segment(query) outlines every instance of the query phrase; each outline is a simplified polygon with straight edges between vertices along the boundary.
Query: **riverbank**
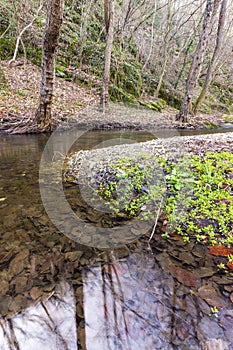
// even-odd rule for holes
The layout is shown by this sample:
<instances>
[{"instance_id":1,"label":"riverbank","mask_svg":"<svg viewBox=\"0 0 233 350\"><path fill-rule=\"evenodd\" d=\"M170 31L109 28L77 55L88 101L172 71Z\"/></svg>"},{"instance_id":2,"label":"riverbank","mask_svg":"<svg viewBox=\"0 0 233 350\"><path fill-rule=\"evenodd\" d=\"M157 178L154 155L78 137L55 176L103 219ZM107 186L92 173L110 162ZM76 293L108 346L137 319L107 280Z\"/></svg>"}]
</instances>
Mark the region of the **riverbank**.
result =
<instances>
[{"instance_id":1,"label":"riverbank","mask_svg":"<svg viewBox=\"0 0 233 350\"><path fill-rule=\"evenodd\" d=\"M191 128L195 129L204 128L218 127L226 123L226 116L218 112L211 115L200 114L192 118L190 122L185 124L175 121L175 116L178 111L173 108L168 106L160 112L154 111L139 105L125 105L121 103L111 103L104 113L99 109L99 92L95 89L82 86L74 82L70 82L56 76L54 91L53 110L53 123L54 127L66 120L77 126L81 125L86 127L107 129L120 128L142 129L169 128ZM21 126L33 119L38 104L40 84L40 69L29 61L21 58L10 65L8 61L3 61L2 66L8 83L1 90L0 94L1 98L0 103L0 132L6 132L9 128L14 127L14 123ZM19 128L12 131L16 133L23 132L23 128ZM27 130L33 133L33 128Z\"/></svg>"},{"instance_id":2,"label":"riverbank","mask_svg":"<svg viewBox=\"0 0 233 350\"><path fill-rule=\"evenodd\" d=\"M154 135L157 139L145 142L111 146L111 140L108 143L108 147L89 150L82 150L72 155L69 159L69 163L72 170L77 169L81 169L85 164L85 170L89 165L90 169L90 175L94 170L98 170L123 157L136 158L142 153L152 156L164 157L168 160L174 160L178 158L181 158L188 154L204 155L207 152L228 152L233 153L233 132L207 135L183 136L181 138L176 130L167 130L167 132L157 131Z\"/></svg>"},{"instance_id":3,"label":"riverbank","mask_svg":"<svg viewBox=\"0 0 233 350\"><path fill-rule=\"evenodd\" d=\"M171 232L181 235L187 242L192 237L198 242L202 242L212 245L222 245L231 246L233 242L231 226L233 222L232 211L232 184L233 171L232 167L233 155L233 133L223 134L195 136L160 138L151 141L134 144L127 144L84 151L75 152L68 155L65 162L64 178L66 182L84 185L84 192L91 191L90 198L95 208L99 200L97 193L102 196L111 211L121 218L129 219L139 215L148 217L147 213L157 213L159 220L162 213L162 224L167 238ZM163 210L158 209L161 201L165 202Z\"/></svg>"},{"instance_id":4,"label":"riverbank","mask_svg":"<svg viewBox=\"0 0 233 350\"><path fill-rule=\"evenodd\" d=\"M229 257L233 253L232 245L228 248L219 245L211 248L208 239L213 239L217 236L206 238L202 233L198 236L195 231L189 236L183 236L174 231L168 231L168 217L163 213L159 216L150 246L156 260L163 269L181 284L183 289L188 288L186 293L196 300L206 318L205 325L209 324L210 318L220 326L227 330L232 322L232 316L231 311L233 299L233 273ZM80 151L68 157L69 175L73 177L73 183L87 183L94 188L100 179L103 183L102 190L111 189L108 185L109 179L114 183L114 176L123 176L131 166L136 164L137 159L139 166L136 170L142 171L146 164L150 163L154 167L156 158L163 157L170 161L175 161L179 158L181 159L188 155L199 155L202 160L208 151L217 153L226 152L233 154L233 133L223 134L192 136L163 138L141 143L119 145L85 151ZM203 184L203 194L204 202L208 203L208 189L212 186L211 182L206 180ZM100 212L96 213L89 208L88 212L91 222L95 220L102 223ZM125 167L118 167L116 174L111 172L113 162L117 164L118 159L123 159ZM150 239L152 229L141 238L147 244ZM176 212L178 217L180 210L185 207L185 195ZM219 180L220 189L222 181L218 175L219 164L215 163L216 176ZM211 217L212 221L201 222L208 227L210 222L216 224L216 218ZM216 217L225 218L224 213L220 211ZM227 326L224 320L230 316L230 321ZM180 191L173 191L172 198L176 194L180 195ZM233 171L230 164L229 171L230 177ZM208 219L208 205L206 205L205 210ZM216 338L228 339L225 335ZM81 202L81 207L85 208L85 203ZM83 186L81 195L85 194ZM219 203L217 196L214 201ZM129 203L131 197L127 197ZM142 154L147 155L144 159ZM226 206L225 212L229 211ZM122 220L122 213L120 219Z\"/></svg>"},{"instance_id":5,"label":"riverbank","mask_svg":"<svg viewBox=\"0 0 233 350\"><path fill-rule=\"evenodd\" d=\"M44 319L45 309L55 304L65 318L64 310L74 310L74 317L70 318L78 333L78 347L85 349L87 338L84 334L95 334L88 340L95 344L101 334L106 340L106 333L102 330L107 328L111 334L125 334L125 329L130 330L125 338L116 337L115 346L126 348L129 333L133 341L132 349L137 347L153 349L156 343L157 349L190 349L194 350L205 349L211 350L232 349L233 331L233 314L232 310L233 290L233 275L217 266L226 262L227 258L209 254L209 247L193 242L185 243L175 235L165 240L157 230L148 250L148 241L150 233L139 238L133 243L105 251L101 251L83 246L65 236L57 230L46 213L41 202L38 181L38 166L44 146L44 135L28 136L2 137L4 143L1 166L2 197L6 197L2 204L0 221L1 243L0 247L2 284L0 292L0 305L2 317L13 324L22 317L26 326L30 309L37 317L35 307L42 312L38 317L47 324L52 319ZM73 203L74 213L86 221L81 223L79 233L80 241L87 240L98 234L101 216L98 212L95 217L93 212L77 193L77 186L68 186L67 199ZM124 323L115 324L115 310ZM98 315L95 325L88 319L89 315ZM65 224L69 221L69 214L60 215ZM71 293L70 305L64 297L66 291ZM92 230L84 226L87 220L92 223ZM231 139L225 142L225 147L229 147ZM106 310L106 298L111 301ZM63 318L57 321L58 329ZM125 230L123 240L129 231ZM70 337L76 339L74 335L69 332ZM90 314L88 310L98 310ZM106 311L109 317L106 324ZM219 142L215 139L216 148ZM99 153L107 151L103 148ZM76 316L77 324L73 321ZM199 151L203 148L200 144Z\"/></svg>"}]
</instances>

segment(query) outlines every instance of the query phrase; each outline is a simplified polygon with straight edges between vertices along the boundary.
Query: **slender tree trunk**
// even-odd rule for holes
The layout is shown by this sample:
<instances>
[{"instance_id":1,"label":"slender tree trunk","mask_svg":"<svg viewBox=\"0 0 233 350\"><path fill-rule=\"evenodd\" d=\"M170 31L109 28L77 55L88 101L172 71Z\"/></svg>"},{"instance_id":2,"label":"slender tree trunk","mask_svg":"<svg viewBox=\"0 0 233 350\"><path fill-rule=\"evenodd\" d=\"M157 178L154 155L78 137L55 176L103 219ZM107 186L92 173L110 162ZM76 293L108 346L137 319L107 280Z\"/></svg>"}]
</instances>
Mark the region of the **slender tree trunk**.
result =
<instances>
[{"instance_id":1,"label":"slender tree trunk","mask_svg":"<svg viewBox=\"0 0 233 350\"><path fill-rule=\"evenodd\" d=\"M52 107L53 91L55 76L55 65L56 51L58 43L60 28L62 23L63 11L63 0L49 0L47 6L47 16L45 28L44 33L42 51L42 68L41 77L40 98L39 105L35 115L36 120L38 127L40 131L51 131L51 121Z\"/></svg>"},{"instance_id":2,"label":"slender tree trunk","mask_svg":"<svg viewBox=\"0 0 233 350\"><path fill-rule=\"evenodd\" d=\"M142 70L146 70L145 69L148 64L149 60L150 60L153 49L154 41L154 37L155 33L154 26L155 17L156 9L156 0L154 0L154 13L152 18L151 31L151 37L149 53L148 52L147 58L142 68Z\"/></svg>"},{"instance_id":3,"label":"slender tree trunk","mask_svg":"<svg viewBox=\"0 0 233 350\"><path fill-rule=\"evenodd\" d=\"M172 13L171 9L172 5L172 0L168 0L168 5L167 3L168 8L167 17L167 31L165 37L164 43L164 47L163 54L164 54L163 59L162 69L161 72L157 88L156 87L156 92L155 96L158 97L163 81L167 66L168 59L169 53L168 55L168 51L170 36L171 23Z\"/></svg>"},{"instance_id":4,"label":"slender tree trunk","mask_svg":"<svg viewBox=\"0 0 233 350\"><path fill-rule=\"evenodd\" d=\"M1 59L0 62L0 90L6 88L7 86L7 81L5 75L5 74L1 65Z\"/></svg>"},{"instance_id":5,"label":"slender tree trunk","mask_svg":"<svg viewBox=\"0 0 233 350\"><path fill-rule=\"evenodd\" d=\"M182 67L179 73L178 77L174 86L174 89L177 89L181 78L182 78L185 71L186 67L188 63L188 57L191 47L193 43L193 38L191 38L189 43L188 44L187 48L185 50L185 55L183 61Z\"/></svg>"},{"instance_id":6,"label":"slender tree trunk","mask_svg":"<svg viewBox=\"0 0 233 350\"><path fill-rule=\"evenodd\" d=\"M219 15L218 29L215 48L213 53L212 58L209 64L205 81L200 94L197 100L195 105L194 114L196 114L203 100L204 99L210 84L212 80L213 74L216 67L216 62L219 54L221 50L223 40L225 23L226 16L227 0L222 0L221 9Z\"/></svg>"},{"instance_id":7,"label":"slender tree trunk","mask_svg":"<svg viewBox=\"0 0 233 350\"><path fill-rule=\"evenodd\" d=\"M79 49L79 54L78 52L79 58L79 66L82 66L83 56L83 51L85 47L86 41L87 30L88 18L93 5L93 0L90 0L87 6L86 4L85 4L82 9L82 19L80 27L80 36L78 45Z\"/></svg>"},{"instance_id":8,"label":"slender tree trunk","mask_svg":"<svg viewBox=\"0 0 233 350\"><path fill-rule=\"evenodd\" d=\"M194 92L195 87L196 87L202 65L205 52L206 52L207 45L211 29L211 25L213 22L214 16L213 16L217 2L219 4L219 0L207 0L203 23L198 45L193 58L189 73L186 84L186 90L179 114L176 115L176 120L183 122L188 122L188 116L193 114L191 106L192 106L192 99Z\"/></svg>"},{"instance_id":9,"label":"slender tree trunk","mask_svg":"<svg viewBox=\"0 0 233 350\"><path fill-rule=\"evenodd\" d=\"M109 97L109 86L110 74L111 58L112 48L114 33L114 0L105 0L105 7L104 5L105 13L105 24L107 37L106 38L105 60L104 72L102 86L102 93L101 97L100 104L104 112L104 110L107 103L108 105Z\"/></svg>"}]
</instances>

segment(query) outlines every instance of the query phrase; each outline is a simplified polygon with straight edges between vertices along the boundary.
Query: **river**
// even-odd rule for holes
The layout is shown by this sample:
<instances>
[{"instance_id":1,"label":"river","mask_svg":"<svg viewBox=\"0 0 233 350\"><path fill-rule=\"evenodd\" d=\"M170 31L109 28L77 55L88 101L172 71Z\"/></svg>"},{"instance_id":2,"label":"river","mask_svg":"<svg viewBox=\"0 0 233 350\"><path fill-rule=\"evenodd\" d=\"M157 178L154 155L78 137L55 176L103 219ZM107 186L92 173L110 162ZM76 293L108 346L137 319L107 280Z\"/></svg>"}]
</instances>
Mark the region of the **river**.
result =
<instances>
[{"instance_id":1,"label":"river","mask_svg":"<svg viewBox=\"0 0 233 350\"><path fill-rule=\"evenodd\" d=\"M208 254L208 249L189 243L165 241L157 234L148 250L147 238L143 235L132 243L101 251L81 244L63 235L53 224L46 213L40 196L39 181L39 165L42 153L48 137L44 135L2 136L0 142L0 243L0 315L0 349L39 350L43 349L70 350L122 350L189 349L193 350L206 349L233 349L233 305L228 298L233 288L233 278L218 273L216 269L216 260ZM153 139L155 132L118 130L116 131L90 131L82 135L74 145L75 149L89 149L100 145L104 146L107 139L111 143L139 142ZM54 152L61 153L67 148L61 143ZM193 131L179 131L183 135ZM218 310L217 314L212 311L215 305ZM85 206L79 210L85 214ZM88 235L83 226L83 233ZM80 201L76 198L78 207Z\"/></svg>"}]
</instances>

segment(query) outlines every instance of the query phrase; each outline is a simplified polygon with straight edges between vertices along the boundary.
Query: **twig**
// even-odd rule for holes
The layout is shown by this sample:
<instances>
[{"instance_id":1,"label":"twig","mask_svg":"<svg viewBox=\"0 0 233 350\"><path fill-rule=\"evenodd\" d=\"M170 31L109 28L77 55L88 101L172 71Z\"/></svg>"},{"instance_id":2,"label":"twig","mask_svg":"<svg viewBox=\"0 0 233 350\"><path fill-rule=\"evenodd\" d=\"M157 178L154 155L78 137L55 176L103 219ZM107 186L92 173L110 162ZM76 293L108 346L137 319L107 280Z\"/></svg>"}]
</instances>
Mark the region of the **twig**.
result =
<instances>
[{"instance_id":1,"label":"twig","mask_svg":"<svg viewBox=\"0 0 233 350\"><path fill-rule=\"evenodd\" d=\"M0 39L2 39L6 33L7 33L10 28L12 24L11 21L10 23L5 31L1 34Z\"/></svg>"},{"instance_id":2,"label":"twig","mask_svg":"<svg viewBox=\"0 0 233 350\"><path fill-rule=\"evenodd\" d=\"M16 41L15 49L13 57L9 62L9 65L16 60L16 58L18 51L19 44L21 40L22 36L26 30L30 28L33 24L34 22L37 18L39 14L39 13L43 7L43 3L42 3L37 10L36 14L35 15L32 19L30 23L25 27L22 30L19 34Z\"/></svg>"},{"instance_id":3,"label":"twig","mask_svg":"<svg viewBox=\"0 0 233 350\"><path fill-rule=\"evenodd\" d=\"M157 214L153 228L152 232L149 239L147 243L148 245L149 250L150 248L150 243L154 235L155 231L158 221L161 210L162 204L164 199L163 194L162 196L158 210Z\"/></svg>"}]
</instances>

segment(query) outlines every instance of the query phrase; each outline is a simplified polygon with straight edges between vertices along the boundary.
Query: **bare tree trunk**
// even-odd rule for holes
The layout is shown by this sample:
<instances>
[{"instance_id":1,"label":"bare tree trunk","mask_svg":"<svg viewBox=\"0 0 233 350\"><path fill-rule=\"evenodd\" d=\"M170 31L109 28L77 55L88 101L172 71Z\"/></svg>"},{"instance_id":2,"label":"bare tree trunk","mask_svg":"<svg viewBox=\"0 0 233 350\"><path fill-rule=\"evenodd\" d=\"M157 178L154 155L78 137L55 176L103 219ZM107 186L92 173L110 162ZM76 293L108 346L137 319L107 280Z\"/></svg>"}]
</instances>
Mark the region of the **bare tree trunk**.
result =
<instances>
[{"instance_id":1,"label":"bare tree trunk","mask_svg":"<svg viewBox=\"0 0 233 350\"><path fill-rule=\"evenodd\" d=\"M142 70L146 70L145 69L148 64L149 60L150 60L153 49L154 41L155 30L154 29L154 25L156 10L156 0L154 0L154 11L152 19L151 30L151 36L150 47L148 55L146 60L142 68Z\"/></svg>"},{"instance_id":2,"label":"bare tree trunk","mask_svg":"<svg viewBox=\"0 0 233 350\"><path fill-rule=\"evenodd\" d=\"M108 105L109 97L109 88L110 72L111 60L112 46L114 34L114 0L105 0L105 7L104 5L105 13L105 24L107 37L106 38L105 60L104 72L102 86L102 93L101 97L100 104L104 112L104 110L107 103Z\"/></svg>"},{"instance_id":3,"label":"bare tree trunk","mask_svg":"<svg viewBox=\"0 0 233 350\"><path fill-rule=\"evenodd\" d=\"M195 87L196 87L202 65L204 56L207 46L209 36L214 17L213 15L216 7L216 3L219 3L219 0L207 0L203 23L198 45L193 58L189 73L186 84L186 90L179 114L176 115L176 120L183 122L188 122L188 116L193 114L191 106L192 106L192 99Z\"/></svg>"},{"instance_id":4,"label":"bare tree trunk","mask_svg":"<svg viewBox=\"0 0 233 350\"><path fill-rule=\"evenodd\" d=\"M169 39L170 34L171 24L172 14L171 9L172 11L172 1L170 0L168 0L168 5L167 3L168 8L167 17L167 31L165 35L164 42L163 55L164 53L163 60L162 68L161 72L157 88L156 87L156 92L155 96L158 97L163 81L166 70L168 59L168 51L169 43L170 37Z\"/></svg>"},{"instance_id":5,"label":"bare tree trunk","mask_svg":"<svg viewBox=\"0 0 233 350\"><path fill-rule=\"evenodd\" d=\"M82 65L83 55L83 51L85 47L86 41L87 30L88 18L90 14L90 12L93 6L93 0L90 0L88 4L84 4L82 8L82 17L80 27L80 36L78 45L79 49L79 54L78 52L79 58L79 67L83 66Z\"/></svg>"},{"instance_id":6,"label":"bare tree trunk","mask_svg":"<svg viewBox=\"0 0 233 350\"><path fill-rule=\"evenodd\" d=\"M212 80L214 70L215 70L217 58L218 58L222 46L226 16L227 0L222 0L221 9L219 15L218 29L215 48L213 53L212 58L209 64L205 81L200 94L197 100L195 105L194 114L196 114L202 102L205 97L207 91Z\"/></svg>"},{"instance_id":7,"label":"bare tree trunk","mask_svg":"<svg viewBox=\"0 0 233 350\"><path fill-rule=\"evenodd\" d=\"M41 77L40 98L39 105L35 115L36 120L38 127L39 131L51 131L51 117L52 105L53 91L55 76L55 65L56 51L58 43L60 28L62 23L63 11L63 0L49 0L47 6L47 18L44 32L42 52L42 68Z\"/></svg>"},{"instance_id":8,"label":"bare tree trunk","mask_svg":"<svg viewBox=\"0 0 233 350\"><path fill-rule=\"evenodd\" d=\"M0 90L6 88L7 86L7 81L5 75L5 74L1 65L1 59L0 62Z\"/></svg>"}]
</instances>

